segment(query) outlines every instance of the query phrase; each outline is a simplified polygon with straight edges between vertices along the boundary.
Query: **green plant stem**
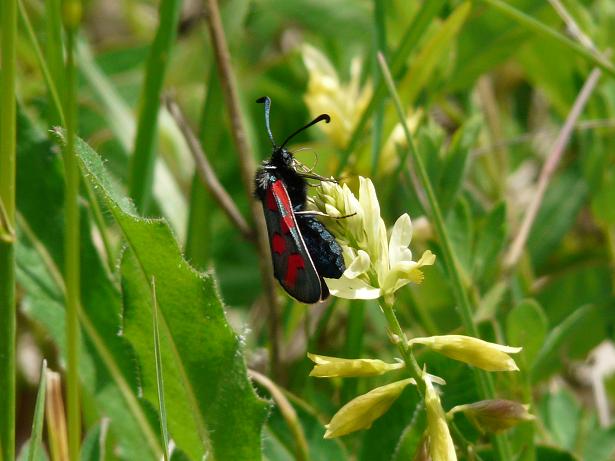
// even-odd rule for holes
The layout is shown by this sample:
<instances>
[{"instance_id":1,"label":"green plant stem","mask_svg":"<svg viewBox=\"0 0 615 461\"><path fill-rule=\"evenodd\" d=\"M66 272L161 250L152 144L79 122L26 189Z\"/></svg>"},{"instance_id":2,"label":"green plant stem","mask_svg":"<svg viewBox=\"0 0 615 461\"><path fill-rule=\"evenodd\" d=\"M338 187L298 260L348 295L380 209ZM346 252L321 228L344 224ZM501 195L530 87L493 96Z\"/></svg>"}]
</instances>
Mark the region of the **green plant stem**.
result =
<instances>
[{"instance_id":1,"label":"green plant stem","mask_svg":"<svg viewBox=\"0 0 615 461\"><path fill-rule=\"evenodd\" d=\"M396 316L393 305L383 302L380 306L383 313L384 313L390 333L391 333L397 336L397 340L395 342L406 366L406 369L410 375L416 382L417 387L421 396L424 396L426 387L423 377L422 371L418 363L415 358L411 349L408 345L408 340Z\"/></svg>"},{"instance_id":2,"label":"green plant stem","mask_svg":"<svg viewBox=\"0 0 615 461\"><path fill-rule=\"evenodd\" d=\"M207 21L223 95L230 118L231 134L237 152L242 182L250 204L250 210L256 233L256 242L259 255L259 266L263 284L265 301L269 308L269 328L270 344L269 351L271 370L274 378L278 376L279 370L279 354L281 338L280 317L280 307L277 299L267 232L261 205L252 197L253 181L255 169L254 152L248 141L248 137L240 107L239 94L235 77L231 64L231 56L223 27L217 0L206 0Z\"/></svg>"},{"instance_id":3,"label":"green plant stem","mask_svg":"<svg viewBox=\"0 0 615 461\"><path fill-rule=\"evenodd\" d=\"M374 42L373 65L372 77L375 86L379 86L381 79L377 59L377 52L383 49L386 56L387 45L386 22L386 3L380 0L374 0ZM372 157L371 172L372 176L376 176L380 156L382 132L384 121L384 97L377 101L374 111L372 138Z\"/></svg>"},{"instance_id":4,"label":"green plant stem","mask_svg":"<svg viewBox=\"0 0 615 461\"><path fill-rule=\"evenodd\" d=\"M60 74L57 69L52 72L51 68L47 64L37 39L28 15L22 1L18 0L20 14L28 36L34 49L43 76L47 84L49 95L53 103L53 108L49 107L50 119L51 125L59 123L63 126L66 125L60 96L57 87L54 82L62 81L62 78L54 78L54 74ZM47 50L47 56L50 57L50 47L48 43ZM48 5L47 14L50 14L49 9L54 5ZM47 3L53 3L57 0L51 0ZM53 27L49 26L50 30ZM58 45L61 46L61 41ZM48 23L53 21L47 21Z\"/></svg>"},{"instance_id":5,"label":"green plant stem","mask_svg":"<svg viewBox=\"0 0 615 461\"><path fill-rule=\"evenodd\" d=\"M77 72L75 64L75 41L81 17L81 0L65 0L63 4L63 19L66 32L66 44L65 97L64 112L66 120L66 132L67 140L64 152L65 190L65 250L66 312L67 370L67 411L69 456L71 460L79 459L81 432L81 423L79 387L79 347L80 337L78 316L80 301L80 244L79 187L80 180L78 162L75 150L75 142L77 126Z\"/></svg>"},{"instance_id":6,"label":"green plant stem","mask_svg":"<svg viewBox=\"0 0 615 461\"><path fill-rule=\"evenodd\" d=\"M452 286L455 298L459 306L459 311L464 328L468 335L479 338L478 330L473 321L473 311L466 291L463 284L461 272L454 254L450 238L446 230L441 210L422 159L416 149L409 129L405 120L405 114L395 87L391 73L383 56L379 55L380 66L385 81L393 100L408 143L408 148L429 202L431 217L435 227L436 233L440 241L442 253L452 282ZM480 370L476 370L476 375L481 397L485 399L495 399L495 388L490 375ZM502 436L496 436L494 441L501 460L509 460L511 455L507 440Z\"/></svg>"},{"instance_id":7,"label":"green plant stem","mask_svg":"<svg viewBox=\"0 0 615 461\"><path fill-rule=\"evenodd\" d=\"M16 70L17 0L6 0L0 5L1 15L0 49L1 63L0 94L0 201L3 205L6 233L10 234L15 227L16 147L16 103L15 92ZM5 241L0 239L0 387L2 394L0 401L0 458L7 460L15 460L15 345L16 323L15 274L15 247L14 236L10 235Z\"/></svg>"},{"instance_id":8,"label":"green plant stem","mask_svg":"<svg viewBox=\"0 0 615 461\"><path fill-rule=\"evenodd\" d=\"M45 78L54 82L62 82L64 74L61 9L61 4L62 0L45 0L45 51L45 57L42 61L47 61L48 66L40 66L44 73L47 68L50 77L45 76ZM64 123L61 105L57 104L63 96L51 91L57 87L48 85L49 94L55 102L55 108L48 107L48 122L50 126L65 125ZM28 32L38 54L41 52L35 36L30 30ZM22 0L20 3L20 9L25 22L27 20L30 29L32 29L24 9Z\"/></svg>"},{"instance_id":9,"label":"green plant stem","mask_svg":"<svg viewBox=\"0 0 615 461\"><path fill-rule=\"evenodd\" d=\"M157 122L160 104L160 97L165 75L176 34L181 6L181 0L162 0L159 9L159 25L148 58L143 89L140 100L139 118L133 155L131 160L129 181L130 193L138 210L142 213L147 212L152 196L152 189L155 161L155 145L157 130Z\"/></svg>"},{"instance_id":10,"label":"green plant stem","mask_svg":"<svg viewBox=\"0 0 615 461\"><path fill-rule=\"evenodd\" d=\"M570 39L520 10L501 0L480 0L498 10L524 27L546 37L550 38L569 49L579 56L587 60L615 78L615 67L612 63L593 51Z\"/></svg>"}]
</instances>

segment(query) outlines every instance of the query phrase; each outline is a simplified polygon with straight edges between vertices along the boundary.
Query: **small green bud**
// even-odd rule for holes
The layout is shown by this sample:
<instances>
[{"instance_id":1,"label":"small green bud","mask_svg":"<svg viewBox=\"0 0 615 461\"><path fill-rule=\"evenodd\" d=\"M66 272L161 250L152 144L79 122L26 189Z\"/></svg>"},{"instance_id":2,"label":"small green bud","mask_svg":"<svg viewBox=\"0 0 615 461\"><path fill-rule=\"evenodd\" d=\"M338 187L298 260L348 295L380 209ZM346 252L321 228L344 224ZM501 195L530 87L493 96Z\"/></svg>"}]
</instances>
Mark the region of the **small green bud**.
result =
<instances>
[{"instance_id":1,"label":"small green bud","mask_svg":"<svg viewBox=\"0 0 615 461\"><path fill-rule=\"evenodd\" d=\"M523 422L533 420L536 418L528 412L528 406L514 401L499 399L485 400L470 404L460 405L452 408L447 415L451 416L457 413L462 412L476 425L478 429L484 432L498 432L503 431Z\"/></svg>"}]
</instances>

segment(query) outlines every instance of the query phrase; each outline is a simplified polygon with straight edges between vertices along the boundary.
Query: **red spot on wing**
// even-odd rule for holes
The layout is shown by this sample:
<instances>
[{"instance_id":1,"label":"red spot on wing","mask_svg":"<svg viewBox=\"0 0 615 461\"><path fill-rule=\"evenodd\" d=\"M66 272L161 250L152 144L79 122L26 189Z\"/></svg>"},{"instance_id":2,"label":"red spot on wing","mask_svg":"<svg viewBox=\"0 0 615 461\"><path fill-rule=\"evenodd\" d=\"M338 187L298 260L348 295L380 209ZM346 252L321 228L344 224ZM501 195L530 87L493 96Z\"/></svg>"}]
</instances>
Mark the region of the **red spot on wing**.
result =
<instances>
[{"instance_id":1,"label":"red spot on wing","mask_svg":"<svg viewBox=\"0 0 615 461\"><path fill-rule=\"evenodd\" d=\"M288 258L287 269L285 279L285 284L292 288L295 286L299 269L304 269L305 265L304 259L300 254L296 253L291 253Z\"/></svg>"},{"instance_id":2,"label":"red spot on wing","mask_svg":"<svg viewBox=\"0 0 615 461\"><path fill-rule=\"evenodd\" d=\"M272 242L272 250L273 252L281 255L282 254L286 251L286 246L285 239L278 233L274 233L272 239L271 244Z\"/></svg>"}]
</instances>

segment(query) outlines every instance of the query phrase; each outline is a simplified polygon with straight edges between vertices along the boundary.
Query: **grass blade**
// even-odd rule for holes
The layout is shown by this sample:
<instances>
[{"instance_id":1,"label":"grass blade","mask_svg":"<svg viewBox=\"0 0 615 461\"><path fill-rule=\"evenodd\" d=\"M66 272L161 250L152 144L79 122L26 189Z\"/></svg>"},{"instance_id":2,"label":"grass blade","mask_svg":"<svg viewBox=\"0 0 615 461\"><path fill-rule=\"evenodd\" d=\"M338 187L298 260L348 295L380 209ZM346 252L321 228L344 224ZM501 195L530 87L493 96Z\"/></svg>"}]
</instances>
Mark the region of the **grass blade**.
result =
<instances>
[{"instance_id":1,"label":"grass blade","mask_svg":"<svg viewBox=\"0 0 615 461\"><path fill-rule=\"evenodd\" d=\"M79 347L80 337L78 313L80 304L81 281L80 276L80 229L79 194L80 176L75 149L78 113L77 108L77 71L75 63L75 41L81 17L81 0L66 0L63 4L63 20L66 33L66 57L64 114L66 119L66 132L67 140L64 153L65 189L65 272L66 298L67 377L68 442L70 459L76 460L79 456L81 435L81 422L79 376Z\"/></svg>"},{"instance_id":2,"label":"grass blade","mask_svg":"<svg viewBox=\"0 0 615 461\"><path fill-rule=\"evenodd\" d=\"M3 205L7 229L15 228L16 149L16 104L15 93L16 71L17 17L17 0L7 0L2 3L0 23L1 60L0 101L0 201ZM10 238L4 241L0 239L0 361L2 368L0 375L0 387L3 393L0 403L0 443L2 457L7 460L15 460L15 345L16 323L15 274L15 240Z\"/></svg>"},{"instance_id":3,"label":"grass blade","mask_svg":"<svg viewBox=\"0 0 615 461\"><path fill-rule=\"evenodd\" d=\"M528 29L539 34L550 38L569 49L579 56L587 60L594 65L602 69L613 77L615 77L615 67L612 63L576 42L570 39L523 12L515 8L502 0L481 0L485 3L491 6Z\"/></svg>"},{"instance_id":4,"label":"grass blade","mask_svg":"<svg viewBox=\"0 0 615 461\"><path fill-rule=\"evenodd\" d=\"M163 457L164 461L168 461L169 457L169 441L166 410L164 394L164 384L162 368L162 362L160 348L160 342L158 316L158 306L156 292L155 277L151 278L152 308L153 334L157 385L158 399L160 418L160 426L163 443Z\"/></svg>"},{"instance_id":5,"label":"grass blade","mask_svg":"<svg viewBox=\"0 0 615 461\"><path fill-rule=\"evenodd\" d=\"M47 367L46 360L43 360L41 367L38 392L35 407L34 417L33 421L28 453L27 460L32 461L36 460L38 455L37 451L41 444L43 425L45 410L46 384L46 377Z\"/></svg>"},{"instance_id":6,"label":"grass blade","mask_svg":"<svg viewBox=\"0 0 615 461\"><path fill-rule=\"evenodd\" d=\"M140 112L136 138L130 172L130 192L139 211L144 212L148 207L152 197L152 188L155 160L155 143L157 128L157 122L160 105L160 97L165 75L176 34L181 6L181 0L161 0L159 14L160 21L147 63L143 91L140 101Z\"/></svg>"},{"instance_id":7,"label":"grass blade","mask_svg":"<svg viewBox=\"0 0 615 461\"><path fill-rule=\"evenodd\" d=\"M437 235L441 243L442 253L451 278L455 297L460 309L462 323L467 334L479 338L478 330L473 320L473 312L468 295L464 287L461 270L455 256L450 238L446 230L439 203L435 195L434 190L422 159L417 151L409 129L407 125L403 108L395 87L391 73L383 56L379 54L379 60L384 79L392 97L408 143L408 148L429 202L431 215ZM481 398L486 399L495 399L495 389L490 374L476 369L476 375L480 390ZM511 460L510 449L504 436L497 436L494 441L501 460ZM464 8L463 4L457 8Z\"/></svg>"}]
</instances>

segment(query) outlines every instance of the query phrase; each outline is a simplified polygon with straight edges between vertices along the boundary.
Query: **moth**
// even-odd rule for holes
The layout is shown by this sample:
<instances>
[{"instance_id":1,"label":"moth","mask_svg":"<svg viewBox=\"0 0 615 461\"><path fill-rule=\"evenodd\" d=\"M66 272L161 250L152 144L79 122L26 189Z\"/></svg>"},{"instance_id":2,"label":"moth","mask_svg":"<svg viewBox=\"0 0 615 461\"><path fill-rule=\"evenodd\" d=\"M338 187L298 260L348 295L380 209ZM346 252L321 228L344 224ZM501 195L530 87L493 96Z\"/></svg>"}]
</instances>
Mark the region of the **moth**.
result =
<instances>
[{"instance_id":1,"label":"moth","mask_svg":"<svg viewBox=\"0 0 615 461\"><path fill-rule=\"evenodd\" d=\"M325 178L308 172L298 171L298 163L286 146L294 136L315 124L324 121L329 124L330 118L328 114L322 114L287 137L281 145L276 144L270 128L270 115L271 99L265 96L256 100L264 105L266 130L272 145L272 153L269 159L264 161L255 174L255 196L261 201L268 232L274 275L284 289L298 301L309 304L325 300L330 294L324 278L339 279L345 270L345 266L341 247L331 232L316 218L323 213L306 210L308 179L328 180Z\"/></svg>"}]
</instances>

